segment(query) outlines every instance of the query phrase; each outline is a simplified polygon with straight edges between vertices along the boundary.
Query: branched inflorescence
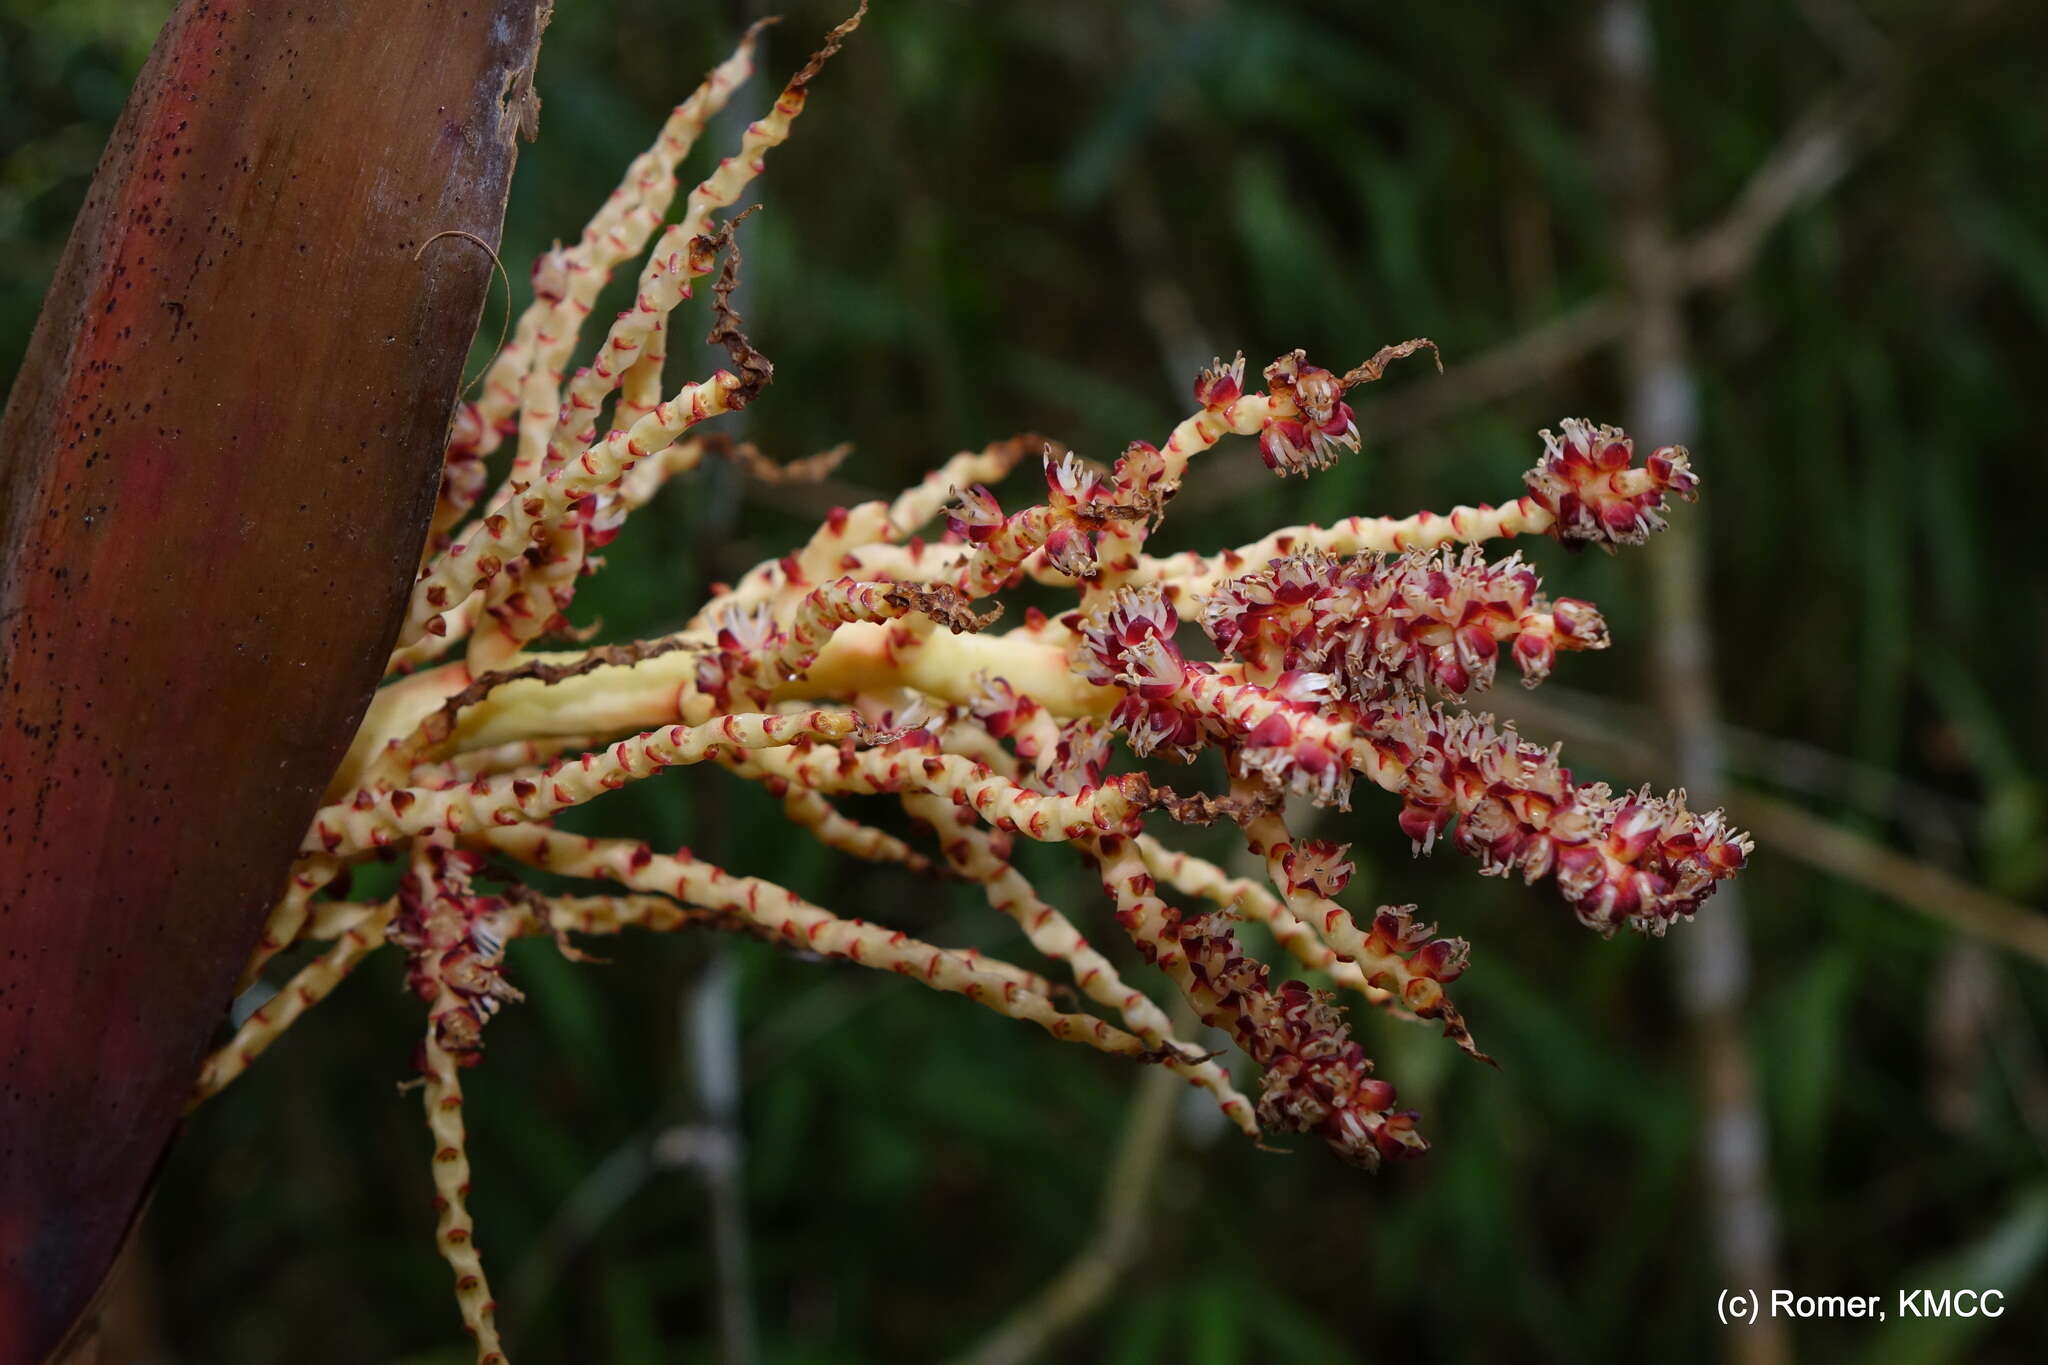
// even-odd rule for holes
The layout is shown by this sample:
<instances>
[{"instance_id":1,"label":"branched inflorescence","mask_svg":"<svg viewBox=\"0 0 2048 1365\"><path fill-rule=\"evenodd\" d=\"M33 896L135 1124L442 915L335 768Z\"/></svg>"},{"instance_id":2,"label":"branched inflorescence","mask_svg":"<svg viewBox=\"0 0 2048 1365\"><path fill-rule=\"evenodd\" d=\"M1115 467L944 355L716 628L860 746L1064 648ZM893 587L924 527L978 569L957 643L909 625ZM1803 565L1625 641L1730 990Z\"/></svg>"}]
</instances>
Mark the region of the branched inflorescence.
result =
<instances>
[{"instance_id":1,"label":"branched inflorescence","mask_svg":"<svg viewBox=\"0 0 2048 1365\"><path fill-rule=\"evenodd\" d=\"M1393 795L1398 825L1420 853L1447 839L1490 873L1551 881L1586 926L1663 933L1744 863L1748 839L1683 799L1577 783L1558 756L1458 702L1491 686L1504 658L1533 686L1569 651L1604 648L1608 631L1591 604L1547 596L1519 553L1488 560L1481 546L1523 534L1612 547L1641 542L1698 483L1681 449L1642 458L1619 430L1565 420L1510 503L1283 529L1237 549L1153 557L1146 548L1195 457L1236 435L1281 476L1322 468L1361 443L1348 393L1430 342L1405 341L1339 375L1292 352L1248 386L1242 356L1195 379L1195 410L1158 446L1136 441L1105 466L1033 436L954 456L898 499L836 510L807 543L720 588L675 635L577 652L534 652L543 635L570 636L575 584L627 515L712 453L780 478L822 472L844 452L780 467L697 426L754 400L773 377L730 304L739 259L730 224L712 226L784 139L855 15L790 83L664 229L682 156L751 69L754 31L677 111L576 243L545 252L533 271L534 297L475 400L456 410L433 527L389 674L317 813L248 973L302 940L329 941L206 1062L197 1095L216 1093L377 947L395 946L428 1013L416 1061L433 1138L440 1241L482 1361L501 1360L492 1300L468 1217L461 1073L480 1059L491 1018L521 996L504 972L507 942L542 936L579 958L568 936L708 925L902 975L1099 1050L1170 1068L1206 1091L1241 1130L1312 1133L1362 1167L1426 1150L1417 1124L1352 1036L1336 995L1274 974L1242 944L1239 925L1259 923L1296 962L1370 1005L1434 1023L1463 1050L1483 1057L1448 993L1470 954L1401 905L1356 915L1341 902L1352 871L1344 846L1296 835L1288 797L1347 808L1359 777ZM614 788L699 763L766 788L798 827L839 852L972 882L1073 985L835 912L682 851L563 833L553 818ZM1069 844L1094 868L1120 931L1258 1068L1254 1100L1030 882L1013 856L1018 838ZM733 366L665 392L666 333L676 309L716 270L711 329ZM1170 848L1147 824L1234 823L1263 883ZM645 252L637 288L585 367L563 376L595 297L618 265ZM1228 789L1179 792L1118 761L1118 750L1171 761L1220 754ZM1027 612L1005 631L979 602L1027 583L1074 592L1068 613ZM405 864L397 895L379 904L346 899L349 868L379 857ZM894 797L931 846L856 821L842 797ZM1028 459L1043 471L1043 495L1010 512L989 487ZM599 884L597 894L548 897L518 885L521 866ZM510 443L506 477L487 494L486 456Z\"/></svg>"}]
</instances>

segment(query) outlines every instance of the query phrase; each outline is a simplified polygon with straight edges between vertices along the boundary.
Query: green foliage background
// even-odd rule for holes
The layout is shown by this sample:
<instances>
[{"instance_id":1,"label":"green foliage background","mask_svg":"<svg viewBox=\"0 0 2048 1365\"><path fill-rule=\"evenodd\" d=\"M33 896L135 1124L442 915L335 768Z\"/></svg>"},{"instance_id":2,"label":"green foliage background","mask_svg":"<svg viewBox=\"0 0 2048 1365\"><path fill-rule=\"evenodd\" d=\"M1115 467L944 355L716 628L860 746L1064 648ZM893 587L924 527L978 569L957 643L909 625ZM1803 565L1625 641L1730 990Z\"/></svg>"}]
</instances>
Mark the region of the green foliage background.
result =
<instances>
[{"instance_id":1,"label":"green foliage background","mask_svg":"<svg viewBox=\"0 0 2048 1365\"><path fill-rule=\"evenodd\" d=\"M1338 366L1413 334L1436 338L1450 367L1621 284L1593 7L1543 0L1508 5L886 0L822 79L745 232L749 329L778 367L748 434L785 458L851 439L860 450L827 491L749 488L722 468L673 488L629 529L578 603L615 638L674 626L715 579L787 547L831 500L895 490L953 450L1036 429L1098 456L1166 433L1211 350L1262 359L1297 345ZM1708 528L1720 691L1731 723L1851 761L1842 769L1780 744L1737 745L1738 778L2036 907L2045 885L2042 389L2048 334L2048 9L2018 0L1659 0L1657 106L1673 148L1672 214L1685 231L1711 223L1800 116L1875 51L1901 73L1880 134L1827 197L1790 215L1734 286L1692 299L1705 498L1679 513ZM469 1100L478 1220L518 1360L717 1360L706 1193L695 1169L639 1169L654 1134L696 1121L689 1007L710 964L736 973L758 1358L771 1363L933 1360L971 1345L1087 1239L1137 1075L950 998L757 946L684 937L605 944L610 966L575 966L521 944L511 973L531 999L496 1022ZM1413 863L1385 802L1369 791L1331 832L1356 841L1358 901L1411 901L1476 947L1458 998L1501 1071L1471 1066L1426 1031L1366 1018L1359 1028L1437 1145L1428 1160L1366 1179L1310 1146L1284 1157L1253 1150L1190 1111L1176 1132L1142 1263L1057 1358L1088 1361L1711 1360L1723 1349L1692 1074L1671 984L1673 943L1591 939L1548 892L1477 878L1456 854ZM1890 1361L2024 1360L2048 1323L2048 1089L2042 968L1977 948L1766 843L1746 876L1755 997L1744 1040L1762 1077L1788 1288L1812 1294L2003 1286L2012 1310L1996 1323L1800 1325L1807 1359ZM140 1281L164 1361L449 1361L467 1358L431 1233L426 1137L407 1077L418 1010L380 960L194 1121L155 1199ZM1246 448L1204 462L1167 527L1175 547L1238 542L1285 522L1511 497L1543 424L1620 414L1622 361L1611 346L1543 381L1380 438L1374 418L1430 401L1425 363L1360 396L1367 452L1304 484L1267 480ZM166 7L160 0L0 0L0 368L11 374L99 150ZM523 151L505 238L511 270L580 222L746 18L733 4L563 0L544 48L542 140ZM1023 946L955 889L826 857L735 781L682 772L600 802L591 824L695 848L844 910L1008 952ZM1637 559L1568 556L1546 542L1531 550L1553 589L1602 604L1617 646L1565 662L1558 686L1646 702L1652 611ZM735 104L755 112L842 8L803 0L770 36L765 73ZM1041 857L1041 887L1109 943L1114 929L1071 859Z\"/></svg>"}]
</instances>

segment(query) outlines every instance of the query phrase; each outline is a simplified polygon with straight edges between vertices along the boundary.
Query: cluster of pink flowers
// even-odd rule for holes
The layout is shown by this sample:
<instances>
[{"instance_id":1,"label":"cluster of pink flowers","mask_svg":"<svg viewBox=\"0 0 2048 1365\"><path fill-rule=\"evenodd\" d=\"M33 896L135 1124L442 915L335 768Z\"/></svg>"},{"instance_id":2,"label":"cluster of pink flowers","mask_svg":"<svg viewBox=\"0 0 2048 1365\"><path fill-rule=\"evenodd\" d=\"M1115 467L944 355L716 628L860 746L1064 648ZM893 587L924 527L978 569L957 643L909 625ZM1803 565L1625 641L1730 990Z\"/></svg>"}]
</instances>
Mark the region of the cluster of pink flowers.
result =
<instances>
[{"instance_id":1,"label":"cluster of pink flowers","mask_svg":"<svg viewBox=\"0 0 2048 1365\"><path fill-rule=\"evenodd\" d=\"M1682 794L1613 796L1604 784L1576 785L1554 751L1529 745L1485 716L1448 712L1423 700L1428 689L1454 699L1489 686L1504 649L1532 687L1548 675L1560 651L1605 648L1609 636L1597 608L1576 599L1545 600L1537 576L1518 553L1489 563L1476 545L1341 557L1315 550L1276 557L1255 571L1227 578L1200 603L1203 629L1222 657L1214 662L1188 658L1178 640L1180 619L1157 584L1120 589L1096 613L1070 618L1080 632L1079 660L1089 681L1118 690L1110 720L1140 756L1161 753L1187 761L1212 744L1227 753L1233 769L1343 805L1358 771L1401 797L1400 825L1421 852L1456 825L1455 842L1491 874L1519 872L1531 883L1552 875L1582 922L1605 933L1625 924L1654 931L1697 911L1717 882L1741 868L1749 843L1719 816L1688 811ZM1546 530L1561 539L1623 543L1659 525L1666 495L1691 496L1698 484L1682 452L1664 448L1636 466L1631 442L1616 430L1567 419L1527 481L1534 501L1551 515ZM1288 357L1275 368L1295 386L1328 374ZM1235 381L1212 370L1197 386L1198 396Z\"/></svg>"},{"instance_id":2,"label":"cluster of pink flowers","mask_svg":"<svg viewBox=\"0 0 2048 1365\"><path fill-rule=\"evenodd\" d=\"M472 878L484 871L486 860L478 853L429 842L421 847L411 872L401 880L396 913L387 933L408 954L407 986L428 1006L435 1044L460 1066L473 1066L482 1060L483 1028L506 1002L524 998L503 976L502 968L508 907L504 899L475 893Z\"/></svg>"},{"instance_id":3,"label":"cluster of pink flowers","mask_svg":"<svg viewBox=\"0 0 2048 1365\"><path fill-rule=\"evenodd\" d=\"M734 607L720 616L713 646L700 653L696 665L696 685L700 691L725 703L739 690L746 690L758 673L759 661L784 641L784 634L766 607Z\"/></svg>"},{"instance_id":4,"label":"cluster of pink flowers","mask_svg":"<svg viewBox=\"0 0 2048 1365\"><path fill-rule=\"evenodd\" d=\"M1609 643L1604 620L1592 605L1568 597L1546 604L1535 572L1516 554L1489 564L1475 546L1457 552L1362 555L1345 560L1314 552L1278 559L1262 571L1231 579L1204 603L1202 627L1226 658L1241 660L1256 677L1293 671L1325 674L1337 695L1366 702L1402 685L1419 692L1429 685L1451 698L1490 686L1504 645L1531 686L1548 675L1560 650L1599 649Z\"/></svg>"},{"instance_id":5,"label":"cluster of pink flowers","mask_svg":"<svg viewBox=\"0 0 2048 1365\"><path fill-rule=\"evenodd\" d=\"M1692 499L1699 485L1683 450L1667 446L1651 453L1640 468L1632 468L1633 444L1618 428L1565 418L1560 424L1562 436L1542 431L1545 453L1525 479L1530 495L1557 518L1552 533L1562 540L1636 545L1667 524L1660 514L1667 495Z\"/></svg>"},{"instance_id":6,"label":"cluster of pink flowers","mask_svg":"<svg viewBox=\"0 0 2048 1365\"><path fill-rule=\"evenodd\" d=\"M1403 758L1401 828L1423 849L1456 821L1456 845L1479 860L1481 871L1504 876L1518 871L1530 884L1551 875L1583 924L1605 934L1625 925L1656 933L1698 910L1718 882L1742 868L1750 843L1719 814L1689 811L1682 792L1655 798L1646 789L1617 798L1602 782L1575 787L1556 750L1531 745L1482 716L1452 715L1403 700L1380 713L1375 729Z\"/></svg>"},{"instance_id":7,"label":"cluster of pink flowers","mask_svg":"<svg viewBox=\"0 0 2048 1365\"><path fill-rule=\"evenodd\" d=\"M1428 1148L1417 1130L1418 1113L1396 1110L1396 1087L1372 1074L1374 1068L1330 994L1293 979L1271 987L1269 966L1244 953L1225 916L1211 915L1181 923L1178 936L1190 968L1220 999L1234 1023L1233 1038L1262 1068L1259 1118L1274 1130L1315 1134L1350 1164L1372 1168L1382 1159L1421 1156Z\"/></svg>"},{"instance_id":8,"label":"cluster of pink flowers","mask_svg":"<svg viewBox=\"0 0 2048 1365\"><path fill-rule=\"evenodd\" d=\"M1329 370L1309 364L1303 351L1297 350L1278 359L1264 371L1270 393L1288 399L1298 415L1274 417L1261 424L1259 450L1267 467L1282 476L1330 467L1343 453L1358 451L1361 441L1352 409L1342 398L1346 386ZM1203 375L1196 385L1196 397L1207 406L1225 408L1234 396L1229 390L1241 386L1242 359L1225 372L1220 365Z\"/></svg>"},{"instance_id":9,"label":"cluster of pink flowers","mask_svg":"<svg viewBox=\"0 0 2048 1365\"><path fill-rule=\"evenodd\" d=\"M1119 697L1109 719L1125 736L1134 752L1142 756L1162 751L1191 761L1215 729L1182 695L1189 670L1205 666L1186 661L1174 639L1179 617L1156 590L1138 591L1125 590L1101 618L1082 622L1084 675L1090 683L1118 688Z\"/></svg>"},{"instance_id":10,"label":"cluster of pink flowers","mask_svg":"<svg viewBox=\"0 0 2048 1365\"><path fill-rule=\"evenodd\" d=\"M1056 457L1049 449L1043 459L1048 501L1005 517L993 492L976 484L960 491L947 519L950 533L976 548L976 555L960 578L961 589L977 596L1012 581L1029 561L1055 573L1085 580L1099 572L1104 537L1117 527L1155 517L1161 508L1156 492L1164 472L1159 451L1148 443L1133 443L1111 471L1092 467L1069 452Z\"/></svg>"}]
</instances>

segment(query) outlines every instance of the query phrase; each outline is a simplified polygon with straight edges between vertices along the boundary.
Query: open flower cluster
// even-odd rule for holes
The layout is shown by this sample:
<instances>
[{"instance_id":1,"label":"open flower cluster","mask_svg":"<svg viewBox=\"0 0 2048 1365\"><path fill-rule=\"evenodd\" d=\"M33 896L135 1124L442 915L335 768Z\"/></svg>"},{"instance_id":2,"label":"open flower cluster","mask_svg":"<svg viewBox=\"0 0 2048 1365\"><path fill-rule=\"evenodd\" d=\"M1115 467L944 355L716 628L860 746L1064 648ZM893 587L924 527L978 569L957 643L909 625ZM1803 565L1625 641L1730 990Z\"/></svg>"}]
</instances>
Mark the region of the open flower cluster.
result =
<instances>
[{"instance_id":1,"label":"open flower cluster","mask_svg":"<svg viewBox=\"0 0 2048 1365\"><path fill-rule=\"evenodd\" d=\"M1605 623L1594 606L1571 598L1543 602L1536 573L1516 554L1489 564L1475 546L1460 554L1411 552L1398 557L1363 555L1344 560L1313 552L1278 559L1265 569L1232 580L1204 603L1203 629L1226 658L1240 660L1257 676L1306 671L1328 678L1328 687L1351 701L1366 701L1399 689L1415 694L1431 688L1452 699L1489 686L1504 648L1530 684L1548 676L1559 650L1601 649L1607 642Z\"/></svg>"},{"instance_id":2,"label":"open flower cluster","mask_svg":"<svg viewBox=\"0 0 2048 1365\"><path fill-rule=\"evenodd\" d=\"M628 645L543 652L546 637L570 637L575 585L628 515L709 456L740 459L761 477L799 477L830 462L778 466L699 427L756 399L774 374L730 307L739 259L730 224L714 225L786 138L846 23L670 218L682 155L751 68L754 33L683 103L577 241L540 257L528 307L474 400L454 413L439 504L388 677L308 831L247 977L301 941L326 943L206 1064L197 1095L215 1094L373 950L395 948L427 1013L418 1054L439 1195L438 1238L482 1362L504 1359L470 1218L461 1072L481 1059L492 1018L522 996L505 971L508 940L543 935L576 957L570 936L697 925L750 933L804 952L893 972L1099 1050L1170 1069L1206 1091L1243 1133L1311 1133L1360 1167L1426 1150L1418 1122L1351 1035L1337 994L1274 974L1244 948L1238 925L1260 923L1299 965L1365 1005L1435 1022L1458 1047L1481 1056L1449 994L1470 954L1404 907L1348 908L1346 846L1295 835L1287 797L1347 808L1359 779L1392 795L1387 814L1422 852L1447 840L1489 872L1550 882L1589 927L1662 933L1742 865L1749 841L1682 798L1576 783L1558 758L1483 715L1445 707L1492 685L1503 654L1534 685L1565 651L1603 648L1607 631L1592 605L1549 597L1519 554L1488 560L1481 546L1523 534L1612 546L1639 542L1697 482L1681 449L1638 457L1620 431L1566 420L1508 503L1284 529L1236 549L1155 557L1148 544L1193 461L1235 436L1281 476L1321 468L1361 443L1347 393L1429 342L1404 342L1340 375L1292 352L1249 384L1242 357L1196 377L1192 412L1158 446L1137 441L1106 465L1021 437L952 456L895 500L836 510L805 543L720 588L678 633ZM1026 968L819 907L774 882L631 840L572 836L552 823L565 810L682 764L715 764L773 794L796 827L848 856L947 874L977 886L1045 961ZM1012 855L1019 839L1065 843L1094 870L1128 941L1257 1068L1255 1099L1029 882ZM712 274L712 332L732 366L671 389L663 375L670 321ZM1177 823L1233 823L1264 878L1239 878L1156 837ZM619 266L644 254L632 303L569 370L597 294ZM1131 766L1124 755L1186 760L1220 754L1227 789L1179 792ZM1000 594L1027 582L1072 592L1073 609L996 628ZM349 869L375 858L403 863L397 895L382 904L348 898ZM858 822L840 799L882 794L902 803L912 838ZM589 881L590 894L549 897L519 886L522 866ZM1043 474L1008 510L992 487L1027 461ZM485 461L501 450L505 476L492 488Z\"/></svg>"}]
</instances>

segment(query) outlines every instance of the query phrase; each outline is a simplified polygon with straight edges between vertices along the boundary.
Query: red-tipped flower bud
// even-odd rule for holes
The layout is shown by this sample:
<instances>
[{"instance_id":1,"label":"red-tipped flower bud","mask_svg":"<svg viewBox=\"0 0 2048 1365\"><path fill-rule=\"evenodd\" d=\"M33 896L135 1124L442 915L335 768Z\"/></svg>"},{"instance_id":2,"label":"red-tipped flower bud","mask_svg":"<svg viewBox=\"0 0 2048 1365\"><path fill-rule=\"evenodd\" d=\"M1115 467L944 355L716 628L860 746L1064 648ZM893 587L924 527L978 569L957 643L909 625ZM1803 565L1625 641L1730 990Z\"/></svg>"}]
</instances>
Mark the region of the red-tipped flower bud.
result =
<instances>
[{"instance_id":1,"label":"red-tipped flower bud","mask_svg":"<svg viewBox=\"0 0 2048 1365\"><path fill-rule=\"evenodd\" d=\"M1242 395L1245 358L1240 351L1228 365L1218 359L1200 374L1194 384L1194 397L1205 409L1218 410L1225 409Z\"/></svg>"}]
</instances>

